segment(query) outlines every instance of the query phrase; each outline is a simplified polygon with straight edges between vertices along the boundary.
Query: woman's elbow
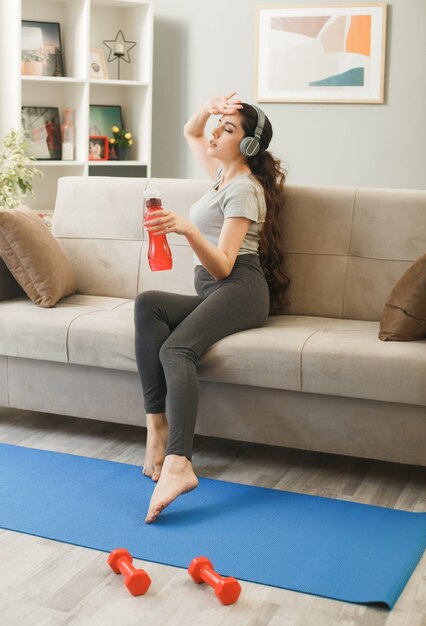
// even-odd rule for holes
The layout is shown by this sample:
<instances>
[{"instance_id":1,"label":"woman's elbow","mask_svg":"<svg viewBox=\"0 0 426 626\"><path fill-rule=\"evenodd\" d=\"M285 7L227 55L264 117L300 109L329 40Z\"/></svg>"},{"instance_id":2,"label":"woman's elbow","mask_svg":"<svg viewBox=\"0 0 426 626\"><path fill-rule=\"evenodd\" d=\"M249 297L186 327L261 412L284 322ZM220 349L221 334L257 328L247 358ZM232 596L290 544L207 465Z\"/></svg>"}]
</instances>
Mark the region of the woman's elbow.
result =
<instances>
[{"instance_id":1,"label":"woman's elbow","mask_svg":"<svg viewBox=\"0 0 426 626\"><path fill-rule=\"evenodd\" d=\"M225 264L217 269L215 273L214 277L217 281L222 280L228 278L232 271L234 266L235 260L234 262Z\"/></svg>"},{"instance_id":2,"label":"woman's elbow","mask_svg":"<svg viewBox=\"0 0 426 626\"><path fill-rule=\"evenodd\" d=\"M212 276L214 277L216 281L220 281L225 279L229 276L230 272L226 273L221 271L217 272L214 272L216 273Z\"/></svg>"},{"instance_id":3,"label":"woman's elbow","mask_svg":"<svg viewBox=\"0 0 426 626\"><path fill-rule=\"evenodd\" d=\"M188 124L189 123L186 123L183 128L183 135L187 140L194 137L202 136L203 135L198 135L193 132Z\"/></svg>"}]
</instances>

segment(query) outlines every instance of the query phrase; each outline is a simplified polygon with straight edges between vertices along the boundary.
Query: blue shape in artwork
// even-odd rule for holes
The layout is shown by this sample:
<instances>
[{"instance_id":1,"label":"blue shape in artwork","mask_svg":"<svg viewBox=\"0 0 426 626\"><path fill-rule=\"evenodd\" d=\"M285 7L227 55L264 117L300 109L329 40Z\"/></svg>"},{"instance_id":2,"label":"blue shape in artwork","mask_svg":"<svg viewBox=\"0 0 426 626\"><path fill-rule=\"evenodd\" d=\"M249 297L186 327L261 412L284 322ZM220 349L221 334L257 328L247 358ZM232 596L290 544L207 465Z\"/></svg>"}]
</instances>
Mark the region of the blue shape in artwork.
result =
<instances>
[{"instance_id":1,"label":"blue shape in artwork","mask_svg":"<svg viewBox=\"0 0 426 626\"><path fill-rule=\"evenodd\" d=\"M332 87L351 86L364 86L364 67L357 67L359 68L354 68L340 74L334 75L321 80L309 82L309 86L328 86Z\"/></svg>"}]
</instances>

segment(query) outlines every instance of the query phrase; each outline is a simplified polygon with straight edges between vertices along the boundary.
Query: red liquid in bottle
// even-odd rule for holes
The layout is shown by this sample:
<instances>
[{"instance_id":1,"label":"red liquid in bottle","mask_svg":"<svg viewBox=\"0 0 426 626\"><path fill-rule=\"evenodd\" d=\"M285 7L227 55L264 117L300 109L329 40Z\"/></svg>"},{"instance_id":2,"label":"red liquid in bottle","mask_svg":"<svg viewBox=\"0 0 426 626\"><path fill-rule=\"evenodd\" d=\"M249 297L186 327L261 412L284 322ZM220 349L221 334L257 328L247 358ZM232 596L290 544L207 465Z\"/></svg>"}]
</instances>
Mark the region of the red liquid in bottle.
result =
<instances>
[{"instance_id":1,"label":"red liquid in bottle","mask_svg":"<svg viewBox=\"0 0 426 626\"><path fill-rule=\"evenodd\" d=\"M151 271L171 270L173 265L171 252L167 240L166 235L162 234L159 235L149 232L149 239L148 260ZM146 198L146 204L145 221L155 218L155 211L162 209L161 199L158 197L150 197Z\"/></svg>"}]
</instances>

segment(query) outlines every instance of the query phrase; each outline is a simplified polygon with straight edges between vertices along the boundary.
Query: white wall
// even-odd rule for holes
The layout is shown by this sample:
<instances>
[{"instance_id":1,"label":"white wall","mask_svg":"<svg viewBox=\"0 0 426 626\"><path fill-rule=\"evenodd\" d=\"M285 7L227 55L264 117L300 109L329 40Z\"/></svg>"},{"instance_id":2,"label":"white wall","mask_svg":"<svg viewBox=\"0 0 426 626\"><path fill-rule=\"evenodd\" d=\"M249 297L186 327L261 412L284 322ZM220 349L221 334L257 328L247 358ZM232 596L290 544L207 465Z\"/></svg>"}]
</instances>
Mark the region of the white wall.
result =
<instances>
[{"instance_id":1,"label":"white wall","mask_svg":"<svg viewBox=\"0 0 426 626\"><path fill-rule=\"evenodd\" d=\"M273 126L275 134L270 148L288 166L289 182L295 184L346 185L378 187L426 188L426 39L424 32L426 21L426 0L394 0L388 7L387 39L384 104L325 104L261 103ZM154 0L155 29L153 131L153 172L154 176L199 178L206 176L187 149L182 133L183 125L193 110L211 95L236 90L243 101L255 102L255 68L256 6L261 3L253 0ZM269 4L281 4L269 0Z\"/></svg>"}]
</instances>

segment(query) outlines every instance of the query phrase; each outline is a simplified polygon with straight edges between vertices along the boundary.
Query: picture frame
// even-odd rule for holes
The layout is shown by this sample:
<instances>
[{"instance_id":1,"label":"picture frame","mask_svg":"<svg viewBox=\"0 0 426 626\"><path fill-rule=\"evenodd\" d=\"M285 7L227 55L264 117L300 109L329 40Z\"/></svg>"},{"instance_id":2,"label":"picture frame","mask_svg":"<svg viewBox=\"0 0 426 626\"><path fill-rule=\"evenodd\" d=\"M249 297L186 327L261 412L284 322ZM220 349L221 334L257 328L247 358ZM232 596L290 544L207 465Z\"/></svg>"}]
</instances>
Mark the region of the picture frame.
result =
<instances>
[{"instance_id":1,"label":"picture frame","mask_svg":"<svg viewBox=\"0 0 426 626\"><path fill-rule=\"evenodd\" d=\"M90 77L92 79L109 79L108 69L103 49L95 48L90 50L90 65L89 63Z\"/></svg>"},{"instance_id":2,"label":"picture frame","mask_svg":"<svg viewBox=\"0 0 426 626\"><path fill-rule=\"evenodd\" d=\"M257 5L257 59L256 90L258 102L343 103L384 103L384 87L387 5L383 3L343 4Z\"/></svg>"},{"instance_id":3,"label":"picture frame","mask_svg":"<svg viewBox=\"0 0 426 626\"><path fill-rule=\"evenodd\" d=\"M109 144L109 140L108 136L91 135L93 136L89 136L89 161L108 161Z\"/></svg>"},{"instance_id":4,"label":"picture frame","mask_svg":"<svg viewBox=\"0 0 426 626\"><path fill-rule=\"evenodd\" d=\"M21 22L21 74L24 75L58 77L64 76L64 66L62 49L60 24L57 22L50 22L23 20Z\"/></svg>"},{"instance_id":5,"label":"picture frame","mask_svg":"<svg viewBox=\"0 0 426 626\"><path fill-rule=\"evenodd\" d=\"M21 106L21 122L24 129L27 142L29 155L39 160L61 160L62 156L61 131L59 109L56 107Z\"/></svg>"},{"instance_id":6,"label":"picture frame","mask_svg":"<svg viewBox=\"0 0 426 626\"><path fill-rule=\"evenodd\" d=\"M118 126L119 128L123 128L123 120L122 109L120 105L93 105L95 104L89 106L89 136L103 136L112 137L112 126ZM109 160L117 160L117 156L115 148L113 146L109 146Z\"/></svg>"}]
</instances>

